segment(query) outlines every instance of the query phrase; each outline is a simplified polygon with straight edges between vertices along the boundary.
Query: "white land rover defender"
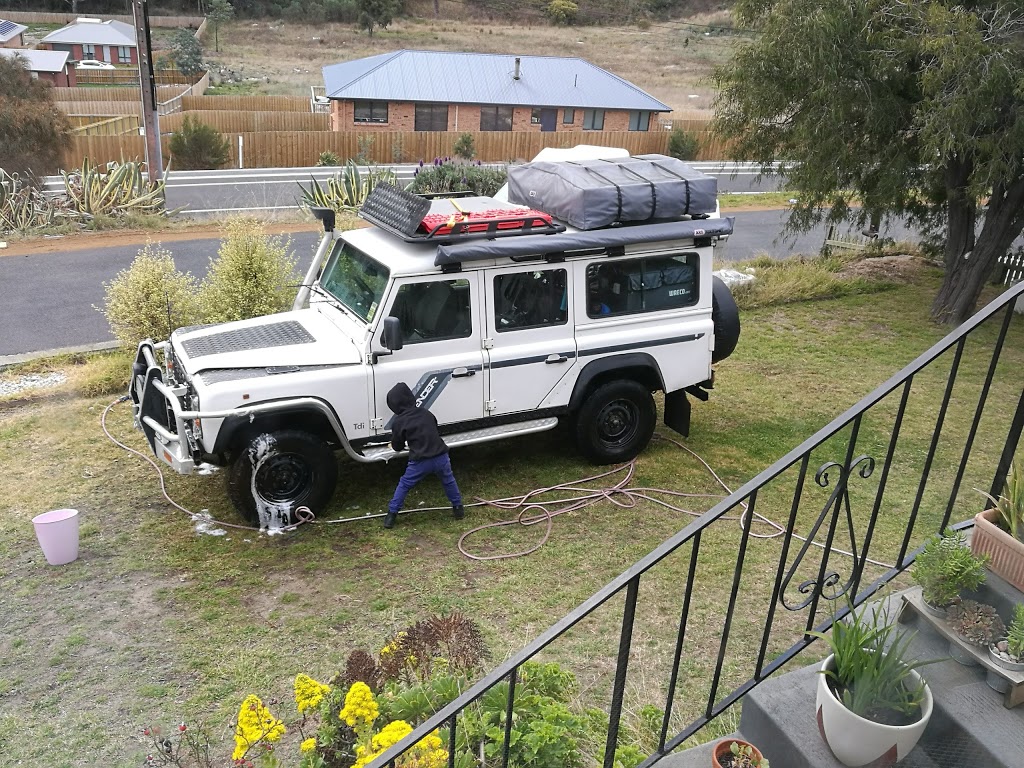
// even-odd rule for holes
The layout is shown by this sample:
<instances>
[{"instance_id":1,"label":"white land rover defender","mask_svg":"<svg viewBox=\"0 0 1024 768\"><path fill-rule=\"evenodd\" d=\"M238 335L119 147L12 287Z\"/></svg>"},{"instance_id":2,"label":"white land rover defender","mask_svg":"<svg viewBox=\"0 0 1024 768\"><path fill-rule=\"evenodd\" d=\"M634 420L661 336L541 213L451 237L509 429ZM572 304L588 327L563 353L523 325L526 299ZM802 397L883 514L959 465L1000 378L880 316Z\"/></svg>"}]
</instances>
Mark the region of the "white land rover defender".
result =
<instances>
[{"instance_id":1,"label":"white land rover defender","mask_svg":"<svg viewBox=\"0 0 1024 768\"><path fill-rule=\"evenodd\" d=\"M715 244L732 233L732 219L716 218L715 180L669 158L651 156L607 161L527 164L528 174L510 172L510 203L482 197L427 199L381 184L359 212L372 226L337 232L332 211L316 211L326 230L292 311L244 321L176 330L167 341L140 343L129 386L136 422L158 457L181 474L225 466L229 498L249 521L271 528L287 523L300 505L320 513L331 499L338 477L338 449L359 463L392 459L386 394L398 381L409 383L420 407L430 407L450 447L545 431L568 419L580 452L597 463L623 462L636 456L652 438L657 416L653 391L665 392L665 424L686 436L691 418L688 394L705 401L713 382L712 364L731 354L739 335L739 316L727 286L711 274Z\"/></svg>"}]
</instances>

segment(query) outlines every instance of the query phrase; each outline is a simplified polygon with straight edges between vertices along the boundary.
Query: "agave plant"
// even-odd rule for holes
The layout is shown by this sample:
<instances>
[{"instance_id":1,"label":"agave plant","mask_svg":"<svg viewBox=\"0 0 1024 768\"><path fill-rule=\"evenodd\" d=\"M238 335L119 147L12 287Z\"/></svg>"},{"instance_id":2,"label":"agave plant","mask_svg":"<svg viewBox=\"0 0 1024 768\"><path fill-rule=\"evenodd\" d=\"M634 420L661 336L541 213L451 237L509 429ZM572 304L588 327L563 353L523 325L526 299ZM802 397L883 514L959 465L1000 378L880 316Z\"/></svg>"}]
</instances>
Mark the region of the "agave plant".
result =
<instances>
[{"instance_id":1,"label":"agave plant","mask_svg":"<svg viewBox=\"0 0 1024 768\"><path fill-rule=\"evenodd\" d=\"M965 640L973 645L986 646L995 642L1005 633L1005 627L995 608L990 605L970 600L965 600L960 604L948 608L947 619L952 628Z\"/></svg>"},{"instance_id":2,"label":"agave plant","mask_svg":"<svg viewBox=\"0 0 1024 768\"><path fill-rule=\"evenodd\" d=\"M62 219L72 218L73 214L67 207L62 199L47 195L23 182L17 174L9 174L0 168L0 232L22 232L49 227L61 223Z\"/></svg>"},{"instance_id":3,"label":"agave plant","mask_svg":"<svg viewBox=\"0 0 1024 768\"><path fill-rule=\"evenodd\" d=\"M111 162L104 165L93 165L86 157L81 168L70 173L62 171L67 199L72 209L89 217L101 215L116 216L131 212L146 214L160 213L164 208L165 180L154 183L146 181L143 175L143 162Z\"/></svg>"},{"instance_id":4,"label":"agave plant","mask_svg":"<svg viewBox=\"0 0 1024 768\"><path fill-rule=\"evenodd\" d=\"M339 212L353 212L357 210L377 184L383 182L397 184L396 174L390 169L371 167L364 174L353 160L349 160L344 169L330 178L322 185L313 177L308 188L300 183L299 186L302 191L302 206L308 208L329 208Z\"/></svg>"}]
</instances>

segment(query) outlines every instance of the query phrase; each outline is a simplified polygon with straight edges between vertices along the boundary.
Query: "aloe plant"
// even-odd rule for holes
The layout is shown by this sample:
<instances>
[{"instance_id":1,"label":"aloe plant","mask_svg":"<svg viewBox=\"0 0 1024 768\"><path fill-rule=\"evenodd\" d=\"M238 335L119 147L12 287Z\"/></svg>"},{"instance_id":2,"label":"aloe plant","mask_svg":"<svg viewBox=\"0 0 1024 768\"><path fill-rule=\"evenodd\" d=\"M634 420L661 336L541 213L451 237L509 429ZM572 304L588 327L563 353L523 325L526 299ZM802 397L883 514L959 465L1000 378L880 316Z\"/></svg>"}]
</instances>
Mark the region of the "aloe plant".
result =
<instances>
[{"instance_id":1,"label":"aloe plant","mask_svg":"<svg viewBox=\"0 0 1024 768\"><path fill-rule=\"evenodd\" d=\"M354 212L359 208L376 185L381 182L397 184L396 174L390 169L370 167L364 174L353 161L349 160L344 169L331 177L322 185L313 177L308 187L298 183L302 193L302 205L307 208L319 207L332 209L338 212Z\"/></svg>"},{"instance_id":2,"label":"aloe plant","mask_svg":"<svg viewBox=\"0 0 1024 768\"><path fill-rule=\"evenodd\" d=\"M164 208L165 180L154 183L148 182L143 175L143 164L138 162L111 162L104 165L94 165L86 158L83 162L82 167L71 172L62 172L66 195L70 206L76 211L88 217L103 215L116 216L131 212L146 214L160 213Z\"/></svg>"},{"instance_id":3,"label":"aloe plant","mask_svg":"<svg viewBox=\"0 0 1024 768\"><path fill-rule=\"evenodd\" d=\"M0 232L24 232L54 226L73 216L62 199L47 195L25 184L17 174L9 174L0 168Z\"/></svg>"},{"instance_id":4,"label":"aloe plant","mask_svg":"<svg viewBox=\"0 0 1024 768\"><path fill-rule=\"evenodd\" d=\"M1011 465L1006 479L1003 493L997 499L988 493L982 492L993 504L993 508L999 513L999 525L1017 540L1024 541L1024 465L1015 460Z\"/></svg>"}]
</instances>

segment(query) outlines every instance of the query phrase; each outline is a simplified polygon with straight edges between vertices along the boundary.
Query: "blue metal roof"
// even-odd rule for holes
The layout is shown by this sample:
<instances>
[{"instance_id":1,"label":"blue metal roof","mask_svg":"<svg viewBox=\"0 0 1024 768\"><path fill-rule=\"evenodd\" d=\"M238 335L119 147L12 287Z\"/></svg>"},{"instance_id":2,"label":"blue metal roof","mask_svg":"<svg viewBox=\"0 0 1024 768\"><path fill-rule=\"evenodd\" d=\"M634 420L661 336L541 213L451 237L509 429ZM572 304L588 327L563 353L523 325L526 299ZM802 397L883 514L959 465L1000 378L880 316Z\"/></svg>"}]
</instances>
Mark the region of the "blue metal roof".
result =
<instances>
[{"instance_id":1,"label":"blue metal roof","mask_svg":"<svg viewBox=\"0 0 1024 768\"><path fill-rule=\"evenodd\" d=\"M516 55L399 50L395 52L324 66L323 73L327 96L334 99L534 106L636 110L668 112L671 108L625 80L580 58L520 56L520 79L514 79Z\"/></svg>"}]
</instances>

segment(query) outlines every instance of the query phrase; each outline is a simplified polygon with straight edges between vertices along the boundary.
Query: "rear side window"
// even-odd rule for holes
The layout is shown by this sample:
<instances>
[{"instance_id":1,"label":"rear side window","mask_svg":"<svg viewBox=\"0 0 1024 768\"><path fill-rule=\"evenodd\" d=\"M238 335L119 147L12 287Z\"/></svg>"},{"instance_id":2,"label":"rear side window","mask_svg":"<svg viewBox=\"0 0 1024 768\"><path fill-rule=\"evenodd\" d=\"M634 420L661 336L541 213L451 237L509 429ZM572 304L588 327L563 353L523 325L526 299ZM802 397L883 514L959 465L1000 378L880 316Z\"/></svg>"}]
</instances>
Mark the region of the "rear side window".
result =
<instances>
[{"instance_id":1,"label":"rear side window","mask_svg":"<svg viewBox=\"0 0 1024 768\"><path fill-rule=\"evenodd\" d=\"M605 316L630 314L682 308L696 304L698 300L698 271L699 257L695 252L674 255L646 257L635 259L599 262L589 265L587 271L587 315L594 318Z\"/></svg>"},{"instance_id":2,"label":"rear side window","mask_svg":"<svg viewBox=\"0 0 1024 768\"><path fill-rule=\"evenodd\" d=\"M498 332L565 324L568 318L565 268L497 275L494 279L494 296L495 326Z\"/></svg>"}]
</instances>

